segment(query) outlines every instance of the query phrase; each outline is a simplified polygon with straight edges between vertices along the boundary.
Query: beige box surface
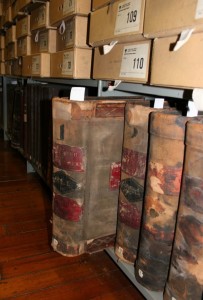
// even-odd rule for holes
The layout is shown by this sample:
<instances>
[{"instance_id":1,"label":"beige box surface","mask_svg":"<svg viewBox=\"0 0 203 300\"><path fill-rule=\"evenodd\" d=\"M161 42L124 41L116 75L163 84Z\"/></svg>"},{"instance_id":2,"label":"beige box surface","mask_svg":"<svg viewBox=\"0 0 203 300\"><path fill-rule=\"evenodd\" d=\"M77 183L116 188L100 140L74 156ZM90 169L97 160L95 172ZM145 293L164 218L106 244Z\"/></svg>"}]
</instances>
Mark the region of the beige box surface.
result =
<instances>
[{"instance_id":1,"label":"beige box surface","mask_svg":"<svg viewBox=\"0 0 203 300\"><path fill-rule=\"evenodd\" d=\"M93 11L104 6L114 2L119 0L112 1L110 0L92 0L92 9Z\"/></svg>"},{"instance_id":2,"label":"beige box surface","mask_svg":"<svg viewBox=\"0 0 203 300\"><path fill-rule=\"evenodd\" d=\"M4 49L0 49L0 62L4 62L5 60L5 50Z\"/></svg>"},{"instance_id":3,"label":"beige box surface","mask_svg":"<svg viewBox=\"0 0 203 300\"><path fill-rule=\"evenodd\" d=\"M19 10L25 10L27 7L28 6L36 2L36 3L39 1L27 0L18 0L19 2Z\"/></svg>"},{"instance_id":4,"label":"beige box surface","mask_svg":"<svg viewBox=\"0 0 203 300\"><path fill-rule=\"evenodd\" d=\"M29 35L31 35L30 28L30 15L29 15L25 17L24 17L21 19L17 21L16 26L16 37L17 39L24 36Z\"/></svg>"},{"instance_id":5,"label":"beige box surface","mask_svg":"<svg viewBox=\"0 0 203 300\"><path fill-rule=\"evenodd\" d=\"M158 0L146 0L145 16L144 29L144 34L147 38L160 37L178 34L185 29L193 28L196 30L203 30L203 2L200 0L172 0L168 1Z\"/></svg>"},{"instance_id":6,"label":"beige box surface","mask_svg":"<svg viewBox=\"0 0 203 300\"><path fill-rule=\"evenodd\" d=\"M6 63L2 62L0 64L0 73L1 75L5 75L5 64Z\"/></svg>"},{"instance_id":7,"label":"beige box surface","mask_svg":"<svg viewBox=\"0 0 203 300\"><path fill-rule=\"evenodd\" d=\"M7 25L12 23L12 10L10 5L3 13L3 26L7 26Z\"/></svg>"},{"instance_id":8,"label":"beige box surface","mask_svg":"<svg viewBox=\"0 0 203 300\"><path fill-rule=\"evenodd\" d=\"M11 43L6 46L5 51L5 58L6 60L10 60L16 58L17 58L17 42L13 42L15 43Z\"/></svg>"},{"instance_id":9,"label":"beige box surface","mask_svg":"<svg viewBox=\"0 0 203 300\"><path fill-rule=\"evenodd\" d=\"M25 36L20 38L17 40L17 56L23 56L30 55L31 53L31 37L29 36Z\"/></svg>"},{"instance_id":10,"label":"beige box surface","mask_svg":"<svg viewBox=\"0 0 203 300\"><path fill-rule=\"evenodd\" d=\"M5 61L5 75L11 75L11 61L9 60L7 61Z\"/></svg>"},{"instance_id":11,"label":"beige box surface","mask_svg":"<svg viewBox=\"0 0 203 300\"><path fill-rule=\"evenodd\" d=\"M54 25L58 22L68 17L76 14L79 15L88 15L91 9L91 0L50 0L50 24L53 25Z\"/></svg>"},{"instance_id":12,"label":"beige box surface","mask_svg":"<svg viewBox=\"0 0 203 300\"><path fill-rule=\"evenodd\" d=\"M4 35L0 35L0 49L4 49L5 47L5 36Z\"/></svg>"},{"instance_id":13,"label":"beige box surface","mask_svg":"<svg viewBox=\"0 0 203 300\"><path fill-rule=\"evenodd\" d=\"M23 76L44 77L49 77L50 75L50 54L44 53L40 53L42 54L33 55L22 57L22 74Z\"/></svg>"},{"instance_id":14,"label":"beige box surface","mask_svg":"<svg viewBox=\"0 0 203 300\"><path fill-rule=\"evenodd\" d=\"M124 81L145 83L148 82L148 74L149 70L150 54L151 43L150 39L145 41L129 43L115 45L113 49L109 53L105 55L100 53L100 48L95 48L93 67L93 78L97 79L116 80L120 80Z\"/></svg>"},{"instance_id":15,"label":"beige box surface","mask_svg":"<svg viewBox=\"0 0 203 300\"><path fill-rule=\"evenodd\" d=\"M22 12L19 12L20 6L19 8L20 2L19 0L15 1L12 3L12 19L14 20L17 16L22 15Z\"/></svg>"},{"instance_id":16,"label":"beige box surface","mask_svg":"<svg viewBox=\"0 0 203 300\"><path fill-rule=\"evenodd\" d=\"M44 27L45 28L49 27L49 2L45 2L47 3L43 4L37 8L32 11L31 14L30 23L30 27L31 31L34 30L39 29Z\"/></svg>"},{"instance_id":17,"label":"beige box surface","mask_svg":"<svg viewBox=\"0 0 203 300\"><path fill-rule=\"evenodd\" d=\"M44 29L46 30L32 31L31 42L31 54L42 53L51 53L56 52L56 38L57 32L56 30L48 29Z\"/></svg>"},{"instance_id":18,"label":"beige box surface","mask_svg":"<svg viewBox=\"0 0 203 300\"><path fill-rule=\"evenodd\" d=\"M0 3L0 16L2 16L3 12L3 1L1 0Z\"/></svg>"},{"instance_id":19,"label":"beige box surface","mask_svg":"<svg viewBox=\"0 0 203 300\"><path fill-rule=\"evenodd\" d=\"M21 58L19 59L13 59L11 63L11 75L18 76L22 76L22 65Z\"/></svg>"},{"instance_id":20,"label":"beige box surface","mask_svg":"<svg viewBox=\"0 0 203 300\"><path fill-rule=\"evenodd\" d=\"M144 13L145 1L143 0L121 0L117 1L110 6L106 6L95 11L91 13L90 18L90 27L89 44L93 46L97 46L107 44L113 41L123 42L127 42L144 39L142 35L143 31Z\"/></svg>"},{"instance_id":21,"label":"beige box surface","mask_svg":"<svg viewBox=\"0 0 203 300\"><path fill-rule=\"evenodd\" d=\"M88 79L91 77L91 71L92 53L92 49L72 48L74 49L70 49L51 54L51 77L62 78Z\"/></svg>"},{"instance_id":22,"label":"beige box surface","mask_svg":"<svg viewBox=\"0 0 203 300\"><path fill-rule=\"evenodd\" d=\"M177 36L172 37L158 38L154 41L152 54L151 77L150 84L155 85L169 86L180 87L192 88L197 87L203 88L203 61L202 57L203 41L203 33L194 33L191 37L186 44L176 51L172 51L172 48L177 40Z\"/></svg>"},{"instance_id":23,"label":"beige box surface","mask_svg":"<svg viewBox=\"0 0 203 300\"><path fill-rule=\"evenodd\" d=\"M88 25L88 18L85 16L76 16L69 19L64 23L64 28L61 24L57 29L57 51L62 51L68 48L75 47L90 47L87 45Z\"/></svg>"},{"instance_id":24,"label":"beige box surface","mask_svg":"<svg viewBox=\"0 0 203 300\"><path fill-rule=\"evenodd\" d=\"M29 77L32 75L32 57L31 55L29 56L23 56L22 59L22 76Z\"/></svg>"},{"instance_id":25,"label":"beige box surface","mask_svg":"<svg viewBox=\"0 0 203 300\"><path fill-rule=\"evenodd\" d=\"M11 27L7 29L5 37L5 41L6 45L8 44L16 41L16 27L17 26L13 25Z\"/></svg>"}]
</instances>

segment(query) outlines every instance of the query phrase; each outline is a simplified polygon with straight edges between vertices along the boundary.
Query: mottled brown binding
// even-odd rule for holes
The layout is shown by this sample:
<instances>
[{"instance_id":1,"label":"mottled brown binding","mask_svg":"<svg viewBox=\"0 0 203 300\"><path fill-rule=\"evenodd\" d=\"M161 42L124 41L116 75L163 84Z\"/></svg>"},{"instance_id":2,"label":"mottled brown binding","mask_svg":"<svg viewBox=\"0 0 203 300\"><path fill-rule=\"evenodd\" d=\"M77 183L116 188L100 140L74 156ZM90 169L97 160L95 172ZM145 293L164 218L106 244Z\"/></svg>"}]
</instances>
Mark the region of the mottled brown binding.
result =
<instances>
[{"instance_id":1,"label":"mottled brown binding","mask_svg":"<svg viewBox=\"0 0 203 300\"><path fill-rule=\"evenodd\" d=\"M191 121L187 123L186 138L186 150L184 164L183 179L181 189L181 193L175 237L169 275L164 295L164 300L175 299L190 299L201 300L203 295L203 214L203 135L203 119L198 121Z\"/></svg>"},{"instance_id":2,"label":"mottled brown binding","mask_svg":"<svg viewBox=\"0 0 203 300\"><path fill-rule=\"evenodd\" d=\"M55 250L63 255L70 256L75 256L83 253L101 250L115 242L116 224L117 220L118 190L120 179L120 169L123 135L125 101L101 100L70 101L66 99L53 98L53 162L54 166L53 173L53 188L54 192L53 203L53 238L52 245Z\"/></svg>"},{"instance_id":3,"label":"mottled brown binding","mask_svg":"<svg viewBox=\"0 0 203 300\"><path fill-rule=\"evenodd\" d=\"M138 254L135 267L135 274L138 281L144 286L151 290L159 291L163 291L167 277L169 266L177 212L178 207L184 151L185 124L188 118L172 113L156 112L152 112L150 120L150 137L149 154L147 166L147 173L146 186L143 211L142 225L140 233L140 238Z\"/></svg>"},{"instance_id":4,"label":"mottled brown binding","mask_svg":"<svg viewBox=\"0 0 203 300\"><path fill-rule=\"evenodd\" d=\"M136 258L138 245L140 226L144 192L144 183L146 166L148 143L148 128L149 116L152 111L157 111L155 109L141 105L127 103L125 111L125 118L124 139L122 156L121 179L119 198L118 220L115 250L117 257L123 261L130 263L134 263ZM150 102L146 102L142 104L150 106Z\"/></svg>"}]
</instances>

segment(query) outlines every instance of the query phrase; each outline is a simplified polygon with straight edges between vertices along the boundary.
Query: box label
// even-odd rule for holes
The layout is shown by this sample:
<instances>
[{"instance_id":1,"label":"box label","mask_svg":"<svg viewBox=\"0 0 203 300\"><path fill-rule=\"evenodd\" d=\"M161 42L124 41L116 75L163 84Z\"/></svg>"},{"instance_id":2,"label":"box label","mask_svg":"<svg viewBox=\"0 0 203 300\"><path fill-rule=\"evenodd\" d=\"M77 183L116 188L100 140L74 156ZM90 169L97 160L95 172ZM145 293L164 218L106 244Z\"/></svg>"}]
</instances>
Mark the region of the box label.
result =
<instances>
[{"instance_id":1,"label":"box label","mask_svg":"<svg viewBox=\"0 0 203 300\"><path fill-rule=\"evenodd\" d=\"M39 74L40 72L40 56L36 56L32 57L32 74Z\"/></svg>"},{"instance_id":2,"label":"box label","mask_svg":"<svg viewBox=\"0 0 203 300\"><path fill-rule=\"evenodd\" d=\"M26 39L22 39L22 50L21 48L22 52L22 55L26 55L27 53L27 43Z\"/></svg>"},{"instance_id":3,"label":"box label","mask_svg":"<svg viewBox=\"0 0 203 300\"><path fill-rule=\"evenodd\" d=\"M63 15L66 15L72 13L70 12L74 12L75 8L75 0L64 0L63 9Z\"/></svg>"},{"instance_id":4,"label":"box label","mask_svg":"<svg viewBox=\"0 0 203 300\"><path fill-rule=\"evenodd\" d=\"M68 51L70 52L65 52L63 56L63 62L62 71L62 75L72 75L73 73L73 58L74 56L73 51Z\"/></svg>"},{"instance_id":5,"label":"box label","mask_svg":"<svg viewBox=\"0 0 203 300\"><path fill-rule=\"evenodd\" d=\"M27 19L25 19L22 21L21 34L23 35L28 33Z\"/></svg>"},{"instance_id":6,"label":"box label","mask_svg":"<svg viewBox=\"0 0 203 300\"><path fill-rule=\"evenodd\" d=\"M47 32L40 34L40 52L43 51L48 51L48 32Z\"/></svg>"},{"instance_id":7,"label":"box label","mask_svg":"<svg viewBox=\"0 0 203 300\"><path fill-rule=\"evenodd\" d=\"M39 8L38 18L38 22L37 22L39 26L44 25L45 25L46 21L45 23L46 10L46 6L43 6Z\"/></svg>"},{"instance_id":8,"label":"box label","mask_svg":"<svg viewBox=\"0 0 203 300\"><path fill-rule=\"evenodd\" d=\"M146 78L147 73L148 59L150 47L150 44L146 43L148 44L142 43L144 44L137 44L129 46L124 47L121 65L120 73L119 77L139 78L142 79Z\"/></svg>"},{"instance_id":9,"label":"box label","mask_svg":"<svg viewBox=\"0 0 203 300\"><path fill-rule=\"evenodd\" d=\"M198 0L197 3L196 11L195 18L196 19L198 19L203 18L203 0Z\"/></svg>"},{"instance_id":10,"label":"box label","mask_svg":"<svg viewBox=\"0 0 203 300\"><path fill-rule=\"evenodd\" d=\"M129 33L139 31L140 25L140 20L141 4L141 0L137 0L135 1L131 0L126 0L118 5L118 8L115 27L114 34L117 35L125 33Z\"/></svg>"},{"instance_id":11,"label":"box label","mask_svg":"<svg viewBox=\"0 0 203 300\"><path fill-rule=\"evenodd\" d=\"M66 47L72 45L73 45L74 41L74 35L75 29L74 22L73 20L71 21L66 23L65 41L65 45Z\"/></svg>"}]
</instances>

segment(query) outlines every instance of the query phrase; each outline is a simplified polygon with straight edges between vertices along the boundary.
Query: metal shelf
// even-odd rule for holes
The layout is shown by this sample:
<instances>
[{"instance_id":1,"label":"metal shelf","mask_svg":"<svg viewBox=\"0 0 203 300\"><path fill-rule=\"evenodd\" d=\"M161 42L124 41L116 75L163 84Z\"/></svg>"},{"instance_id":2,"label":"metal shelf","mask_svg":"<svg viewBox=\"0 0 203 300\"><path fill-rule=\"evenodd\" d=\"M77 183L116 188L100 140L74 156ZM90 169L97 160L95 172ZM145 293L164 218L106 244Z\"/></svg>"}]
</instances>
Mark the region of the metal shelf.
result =
<instances>
[{"instance_id":1,"label":"metal shelf","mask_svg":"<svg viewBox=\"0 0 203 300\"><path fill-rule=\"evenodd\" d=\"M114 91L110 92L106 90L107 91L102 91L103 96L104 95L117 95L117 92L122 93L127 93L127 95L131 94L137 94L148 95L158 97L163 97L181 99L188 99L186 100L192 99L192 90L190 89L172 88L168 87L152 86L144 84L121 82L116 88ZM106 81L102 81L104 90L107 89L107 83Z\"/></svg>"},{"instance_id":2,"label":"metal shelf","mask_svg":"<svg viewBox=\"0 0 203 300\"><path fill-rule=\"evenodd\" d=\"M141 293L147 300L163 300L163 292L157 292L151 291L147 289L137 282L137 281L134 274L134 269L133 265L128 264L120 261L115 255L113 248L108 248L104 250L108 253L108 254L118 266L125 274L131 281Z\"/></svg>"}]
</instances>

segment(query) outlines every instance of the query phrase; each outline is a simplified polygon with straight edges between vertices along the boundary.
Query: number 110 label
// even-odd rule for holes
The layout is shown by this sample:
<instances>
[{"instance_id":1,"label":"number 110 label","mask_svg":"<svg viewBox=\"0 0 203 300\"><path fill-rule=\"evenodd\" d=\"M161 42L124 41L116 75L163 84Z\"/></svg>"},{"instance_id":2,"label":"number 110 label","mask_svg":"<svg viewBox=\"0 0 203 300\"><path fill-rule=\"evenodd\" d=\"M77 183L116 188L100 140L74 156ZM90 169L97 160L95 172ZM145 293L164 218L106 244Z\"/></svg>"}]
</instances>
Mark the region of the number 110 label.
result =
<instances>
[{"instance_id":1,"label":"number 110 label","mask_svg":"<svg viewBox=\"0 0 203 300\"><path fill-rule=\"evenodd\" d=\"M141 43L143 44L132 45L124 47L121 65L120 73L120 77L136 78L141 79L145 79L147 75L147 69L148 64L150 47L150 43Z\"/></svg>"},{"instance_id":2,"label":"number 110 label","mask_svg":"<svg viewBox=\"0 0 203 300\"><path fill-rule=\"evenodd\" d=\"M140 27L140 20L141 4L141 0L127 0L118 4L118 8L117 12L116 21L114 32L115 35L119 35L119 34L135 32L139 31Z\"/></svg>"}]
</instances>

